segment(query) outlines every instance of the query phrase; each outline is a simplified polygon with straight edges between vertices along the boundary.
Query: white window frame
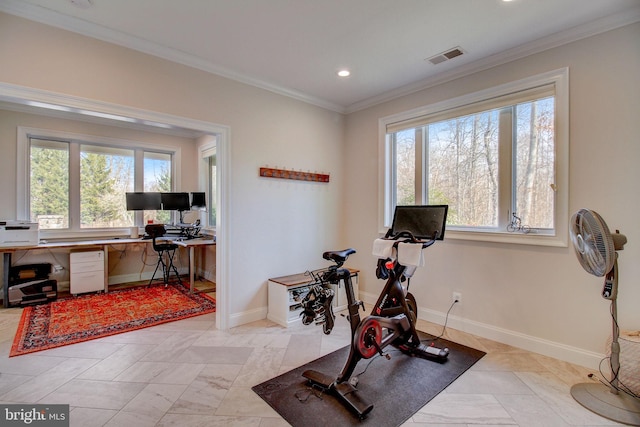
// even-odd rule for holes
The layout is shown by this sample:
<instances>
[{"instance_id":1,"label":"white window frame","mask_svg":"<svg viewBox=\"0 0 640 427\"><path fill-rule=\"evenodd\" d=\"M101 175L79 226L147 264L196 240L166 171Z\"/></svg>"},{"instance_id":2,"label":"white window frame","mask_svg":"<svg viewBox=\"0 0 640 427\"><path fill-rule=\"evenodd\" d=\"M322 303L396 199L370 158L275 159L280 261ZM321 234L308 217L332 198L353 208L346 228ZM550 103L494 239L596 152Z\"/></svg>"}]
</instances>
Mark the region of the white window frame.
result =
<instances>
[{"instance_id":1,"label":"white window frame","mask_svg":"<svg viewBox=\"0 0 640 427\"><path fill-rule=\"evenodd\" d=\"M378 149L379 153L378 210L378 225L380 234L384 234L390 226L393 214L393 148L387 137L387 128L395 123L413 121L425 116L431 116L445 111L483 102L539 87L549 85L554 85L555 107L555 203L554 224L555 230L554 234L512 233L505 231L453 228L447 229L446 238L465 240L561 247L568 247L568 231L569 213L568 209L569 167L569 75L568 68L562 68L487 89L389 116L379 118L379 140Z\"/></svg>"},{"instance_id":2,"label":"white window frame","mask_svg":"<svg viewBox=\"0 0 640 427\"><path fill-rule=\"evenodd\" d=\"M218 205L219 201L219 197L217 189L212 189L212 179L210 172L210 157L217 156L217 137L210 135L202 136L203 143L199 148L199 162L198 166L199 172L199 188L206 193L206 211L200 213L201 224L204 224L203 230L208 231L215 236L216 224L209 221L209 210ZM211 200L212 190L216 197L216 200ZM216 183L220 177L216 176ZM218 174L218 168L216 168L216 175Z\"/></svg>"},{"instance_id":3,"label":"white window frame","mask_svg":"<svg viewBox=\"0 0 640 427\"><path fill-rule=\"evenodd\" d=\"M108 147L132 149L135 153L136 173L142 176L144 151L163 152L172 155L172 186L174 191L180 188L179 176L180 178L181 150L179 146L153 144L142 142L53 130L18 126L17 131L17 175L16 179L17 219L30 219L29 205L30 187L29 179L30 175L30 138L52 139L80 144L102 145ZM70 219L70 228L62 230L40 230L40 237L45 239L66 238L88 238L117 236L130 234L130 228L92 228L84 229L79 227L79 217L74 220ZM70 200L70 206L79 205L79 195L71 189ZM79 168L80 157L70 159L71 166ZM142 191L142 179L136 178L136 187L133 191Z\"/></svg>"}]
</instances>

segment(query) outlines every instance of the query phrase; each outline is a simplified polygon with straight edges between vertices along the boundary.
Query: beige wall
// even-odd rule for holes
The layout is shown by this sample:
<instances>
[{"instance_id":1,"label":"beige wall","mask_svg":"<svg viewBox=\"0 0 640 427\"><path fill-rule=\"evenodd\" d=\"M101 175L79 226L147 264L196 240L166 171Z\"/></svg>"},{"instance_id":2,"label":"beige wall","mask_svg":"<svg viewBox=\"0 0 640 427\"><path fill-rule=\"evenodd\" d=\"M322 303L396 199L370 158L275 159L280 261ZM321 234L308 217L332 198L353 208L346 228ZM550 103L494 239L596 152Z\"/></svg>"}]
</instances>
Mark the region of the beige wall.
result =
<instances>
[{"instance_id":1,"label":"beige wall","mask_svg":"<svg viewBox=\"0 0 640 427\"><path fill-rule=\"evenodd\" d=\"M359 250L350 266L361 269L361 298L370 299L379 291L381 282L375 279L371 244L377 236L378 178L378 118L564 66L570 68L570 212L585 206L599 211L613 228L619 228L630 240L621 256L620 323L623 328L640 329L639 240L636 212L640 207L637 188L640 177L636 164L640 158L639 125L640 25L632 25L418 92L344 117L336 113L157 58L0 13L0 82L13 84L225 125L231 129L229 205L229 254L229 276L231 324L265 317L267 304L266 279L326 265L319 255L325 250L350 246ZM452 310L451 326L592 366L604 348L611 324L607 302L599 296L602 281L583 272L570 248L554 248L447 240L428 250L427 267L417 273L410 288L417 298L421 317L442 321L454 289L463 293L463 303ZM258 178L258 167L266 165L331 173L330 184L314 184ZM196 180L195 171L183 166L184 181ZM0 170L8 167L15 160L1 157ZM13 145L13 139L0 141L4 148ZM185 165L198 160L183 158Z\"/></svg>"},{"instance_id":2,"label":"beige wall","mask_svg":"<svg viewBox=\"0 0 640 427\"><path fill-rule=\"evenodd\" d=\"M375 278L370 244L377 237L378 175L378 118L559 68L569 67L570 97L570 213L584 206L598 211L613 229L619 229L628 236L629 243L620 254L620 282L619 317L622 329L640 329L640 263L640 228L638 224L640 170L637 165L640 160L640 23L579 41L412 94L347 116L346 153L350 160L345 179L347 236L343 241L359 249L355 266L363 270L360 286L361 297L370 298L378 292L383 283ZM426 267L416 273L410 286L418 301L420 316L442 321L451 301L453 290L463 293L463 302L451 311L450 325L470 332L527 347L542 352L591 364L596 363L611 329L608 302L600 297L602 280L586 273L580 266L571 247L557 248L463 241L449 239L427 250Z\"/></svg>"},{"instance_id":3,"label":"beige wall","mask_svg":"<svg viewBox=\"0 0 640 427\"><path fill-rule=\"evenodd\" d=\"M179 148L183 159L193 159L196 155L196 145L194 139L113 126L108 126L88 122L0 109L0 139L5 159L16 159L16 131L19 126L74 134L98 138L107 138ZM149 279L155 268L156 256L150 245L119 245L115 243L110 248L109 267L110 283L117 283ZM58 281L60 289L68 289L69 273L69 261L68 250L46 251L19 251L14 255L13 262L20 264L44 262L62 266L64 270L52 272L51 278ZM0 205L0 219L27 219L16 215L16 162L5 161L0 169L0 182L11 183L0 187L0 200L6 201ZM196 191L198 187L196 176L192 173L191 168L187 167L180 181L182 191ZM181 271L188 272L188 255L186 250L182 250L176 260L176 265ZM190 222L195 220L195 213L186 213L184 219ZM209 248L205 257L210 258L216 251ZM207 260L207 266L216 265Z\"/></svg>"},{"instance_id":4,"label":"beige wall","mask_svg":"<svg viewBox=\"0 0 640 427\"><path fill-rule=\"evenodd\" d=\"M196 145L194 139L159 133L154 133L122 127L110 126L52 116L37 115L18 111L2 110L0 107L0 142L4 154L2 158L17 159L16 135L18 126L90 136L98 138L111 138L126 141L134 141L146 144L156 144L160 146L170 146L179 148L183 156L191 161L196 155ZM17 174L16 169L15 161L0 169L0 182L12 183L12 185L0 186L0 198L7 202L0 205L0 218L16 218L16 193L15 182ZM198 187L197 176L192 173L187 167L179 178L181 191L197 191Z\"/></svg>"},{"instance_id":5,"label":"beige wall","mask_svg":"<svg viewBox=\"0 0 640 427\"><path fill-rule=\"evenodd\" d=\"M322 251L335 247L338 240L339 210L342 188L342 148L344 120L341 115L282 96L141 53L5 14L0 14L0 82L208 122L228 126L231 134L228 202L228 253L220 255L228 259L229 308L231 325L266 316L268 278L300 272L323 265ZM322 172L331 174L331 183L321 184L258 178L258 168L265 165ZM185 182L197 181L196 153L183 157L182 171ZM3 157L0 161L0 169L13 160ZM13 138L0 142L3 146L16 144Z\"/></svg>"}]
</instances>

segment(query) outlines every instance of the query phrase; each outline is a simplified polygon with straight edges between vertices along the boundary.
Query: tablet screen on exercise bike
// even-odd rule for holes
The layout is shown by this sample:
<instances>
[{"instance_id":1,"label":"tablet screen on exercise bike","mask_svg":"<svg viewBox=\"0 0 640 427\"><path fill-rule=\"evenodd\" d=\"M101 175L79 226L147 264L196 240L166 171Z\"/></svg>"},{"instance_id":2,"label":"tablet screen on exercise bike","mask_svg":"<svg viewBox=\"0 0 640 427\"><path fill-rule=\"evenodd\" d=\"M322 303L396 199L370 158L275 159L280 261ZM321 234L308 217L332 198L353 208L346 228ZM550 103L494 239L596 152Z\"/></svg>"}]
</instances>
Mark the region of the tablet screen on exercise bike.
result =
<instances>
[{"instance_id":1,"label":"tablet screen on exercise bike","mask_svg":"<svg viewBox=\"0 0 640 427\"><path fill-rule=\"evenodd\" d=\"M417 238L423 240L428 240L432 239L435 233L438 233L437 240L443 240L445 232L446 221L448 209L448 205L411 205L409 206L396 206L392 226L386 236L391 236L403 231L409 231Z\"/></svg>"}]
</instances>

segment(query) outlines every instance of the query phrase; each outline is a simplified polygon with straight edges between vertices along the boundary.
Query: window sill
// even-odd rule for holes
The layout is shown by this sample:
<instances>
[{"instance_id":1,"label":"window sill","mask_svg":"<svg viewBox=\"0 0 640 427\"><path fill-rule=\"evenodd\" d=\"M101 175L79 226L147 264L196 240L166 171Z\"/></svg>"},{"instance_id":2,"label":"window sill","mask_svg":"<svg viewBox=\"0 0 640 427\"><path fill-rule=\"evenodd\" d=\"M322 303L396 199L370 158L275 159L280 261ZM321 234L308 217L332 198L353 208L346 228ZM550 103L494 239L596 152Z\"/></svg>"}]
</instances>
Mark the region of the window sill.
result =
<instances>
[{"instance_id":1,"label":"window sill","mask_svg":"<svg viewBox=\"0 0 640 427\"><path fill-rule=\"evenodd\" d=\"M528 233L487 231L462 231L449 228L445 233L445 239L488 242L526 245L556 247L568 247L568 240L558 235Z\"/></svg>"},{"instance_id":2,"label":"window sill","mask_svg":"<svg viewBox=\"0 0 640 427\"><path fill-rule=\"evenodd\" d=\"M131 228L114 228L112 229L95 229L78 231L62 230L55 230L51 229L47 230L39 230L39 236L40 240L56 241L73 240L89 240L111 238L119 237L118 238L130 237L131 233Z\"/></svg>"}]
</instances>

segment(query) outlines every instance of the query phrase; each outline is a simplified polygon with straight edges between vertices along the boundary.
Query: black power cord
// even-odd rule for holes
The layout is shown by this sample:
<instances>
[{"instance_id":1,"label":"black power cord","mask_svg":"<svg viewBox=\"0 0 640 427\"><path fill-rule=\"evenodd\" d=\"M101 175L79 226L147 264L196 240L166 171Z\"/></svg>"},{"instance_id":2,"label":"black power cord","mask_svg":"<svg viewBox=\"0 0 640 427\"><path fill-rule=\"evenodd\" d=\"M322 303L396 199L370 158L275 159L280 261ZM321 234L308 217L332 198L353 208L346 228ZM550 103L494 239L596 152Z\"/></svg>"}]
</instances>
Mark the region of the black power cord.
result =
<instances>
[{"instance_id":1,"label":"black power cord","mask_svg":"<svg viewBox=\"0 0 640 427\"><path fill-rule=\"evenodd\" d=\"M603 379L595 378L598 380L604 385L608 387L616 389L617 391L625 393L634 398L640 398L638 394L633 392L630 388L621 381L619 377L619 372L622 366L618 366L618 370L614 370L610 356L604 358L600 361L599 368L599 372ZM602 368L602 365L607 359L609 363L609 368L613 376L612 380L607 380ZM610 312L614 326L616 335L620 334L619 333L619 326L616 318L613 312L613 303L611 303L610 308ZM593 378L595 376L593 374L589 374L589 378ZM617 386L614 386L613 382L617 382Z\"/></svg>"},{"instance_id":2,"label":"black power cord","mask_svg":"<svg viewBox=\"0 0 640 427\"><path fill-rule=\"evenodd\" d=\"M432 344L444 336L446 329L450 312L454 306L455 304L459 302L458 300L454 300L450 306L446 313L445 320L441 334L434 338L430 340ZM425 341L430 341L428 340L422 340Z\"/></svg>"}]
</instances>

